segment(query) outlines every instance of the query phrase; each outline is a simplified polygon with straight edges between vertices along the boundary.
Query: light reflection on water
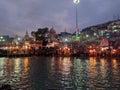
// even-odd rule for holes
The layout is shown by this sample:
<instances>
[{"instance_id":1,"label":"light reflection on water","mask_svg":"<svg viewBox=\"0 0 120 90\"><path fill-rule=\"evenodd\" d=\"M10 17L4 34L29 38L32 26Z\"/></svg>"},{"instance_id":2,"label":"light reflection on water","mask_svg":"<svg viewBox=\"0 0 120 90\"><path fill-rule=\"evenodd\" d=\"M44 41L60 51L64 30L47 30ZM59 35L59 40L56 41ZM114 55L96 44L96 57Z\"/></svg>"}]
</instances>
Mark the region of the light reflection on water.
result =
<instances>
[{"instance_id":1,"label":"light reflection on water","mask_svg":"<svg viewBox=\"0 0 120 90\"><path fill-rule=\"evenodd\" d=\"M56 88L54 89L59 88L62 90L119 90L120 88L120 63L119 59L114 59L116 58L110 59L100 58L100 59L92 57L88 58L90 59L85 59L66 57L27 57L25 58L0 58L0 84L9 84L11 85L13 89L36 90L46 90Z\"/></svg>"}]
</instances>

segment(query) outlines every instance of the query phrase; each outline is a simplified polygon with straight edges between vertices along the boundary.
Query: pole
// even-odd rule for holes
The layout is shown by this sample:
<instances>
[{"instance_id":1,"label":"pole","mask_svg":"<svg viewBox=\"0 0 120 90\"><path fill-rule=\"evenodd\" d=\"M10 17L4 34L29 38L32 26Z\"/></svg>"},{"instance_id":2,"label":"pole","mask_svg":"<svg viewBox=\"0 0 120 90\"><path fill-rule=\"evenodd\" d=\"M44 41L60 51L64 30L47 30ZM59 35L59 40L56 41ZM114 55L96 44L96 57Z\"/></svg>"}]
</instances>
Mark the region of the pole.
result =
<instances>
[{"instance_id":1,"label":"pole","mask_svg":"<svg viewBox=\"0 0 120 90\"><path fill-rule=\"evenodd\" d=\"M78 26L78 17L77 6L80 1L81 0L73 0L73 1L76 5L76 40L78 37L78 31L79 33Z\"/></svg>"},{"instance_id":2,"label":"pole","mask_svg":"<svg viewBox=\"0 0 120 90\"><path fill-rule=\"evenodd\" d=\"M78 16L77 7L77 3L76 5L76 37L78 37Z\"/></svg>"},{"instance_id":3,"label":"pole","mask_svg":"<svg viewBox=\"0 0 120 90\"><path fill-rule=\"evenodd\" d=\"M78 20L77 9L77 3L76 5L76 28L78 28Z\"/></svg>"}]
</instances>

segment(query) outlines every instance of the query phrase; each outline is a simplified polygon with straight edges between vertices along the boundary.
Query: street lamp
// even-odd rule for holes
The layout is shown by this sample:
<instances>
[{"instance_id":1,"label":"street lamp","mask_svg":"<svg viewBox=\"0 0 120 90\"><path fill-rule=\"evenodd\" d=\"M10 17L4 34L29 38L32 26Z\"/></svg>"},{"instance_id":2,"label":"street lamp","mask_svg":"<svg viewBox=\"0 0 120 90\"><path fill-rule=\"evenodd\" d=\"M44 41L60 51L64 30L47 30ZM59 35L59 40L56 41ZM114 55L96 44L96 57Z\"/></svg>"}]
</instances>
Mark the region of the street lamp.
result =
<instances>
[{"instance_id":1,"label":"street lamp","mask_svg":"<svg viewBox=\"0 0 120 90\"><path fill-rule=\"evenodd\" d=\"M78 37L78 32L79 34L78 25L78 19L77 10L77 6L80 1L81 0L73 0L73 1L76 5L76 40Z\"/></svg>"},{"instance_id":2,"label":"street lamp","mask_svg":"<svg viewBox=\"0 0 120 90\"><path fill-rule=\"evenodd\" d=\"M79 0L74 0L73 2L76 4L77 4L81 1Z\"/></svg>"}]
</instances>

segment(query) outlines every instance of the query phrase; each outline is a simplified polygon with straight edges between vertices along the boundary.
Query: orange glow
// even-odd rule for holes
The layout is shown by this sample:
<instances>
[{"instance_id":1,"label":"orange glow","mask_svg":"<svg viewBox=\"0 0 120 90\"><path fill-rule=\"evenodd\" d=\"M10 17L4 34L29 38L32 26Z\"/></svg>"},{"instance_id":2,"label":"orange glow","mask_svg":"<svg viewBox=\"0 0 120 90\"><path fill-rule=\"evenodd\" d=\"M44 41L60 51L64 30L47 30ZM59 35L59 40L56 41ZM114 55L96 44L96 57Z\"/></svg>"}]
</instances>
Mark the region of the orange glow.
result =
<instances>
[{"instance_id":1,"label":"orange glow","mask_svg":"<svg viewBox=\"0 0 120 90\"><path fill-rule=\"evenodd\" d=\"M25 58L23 63L24 65L24 71L27 72L28 70L28 58Z\"/></svg>"},{"instance_id":2,"label":"orange glow","mask_svg":"<svg viewBox=\"0 0 120 90\"><path fill-rule=\"evenodd\" d=\"M114 75L114 76L118 75L118 64L116 59L112 59L112 67L113 67L112 71ZM116 78L120 78L119 76Z\"/></svg>"},{"instance_id":3,"label":"orange glow","mask_svg":"<svg viewBox=\"0 0 120 90\"><path fill-rule=\"evenodd\" d=\"M117 69L117 63L116 59L113 59L112 62L114 70L115 69Z\"/></svg>"},{"instance_id":4,"label":"orange glow","mask_svg":"<svg viewBox=\"0 0 120 90\"><path fill-rule=\"evenodd\" d=\"M89 50L90 54L94 53L93 52L93 50Z\"/></svg>"},{"instance_id":5,"label":"orange glow","mask_svg":"<svg viewBox=\"0 0 120 90\"><path fill-rule=\"evenodd\" d=\"M90 57L90 65L95 66L97 62L96 63L96 58L92 57Z\"/></svg>"},{"instance_id":6,"label":"orange glow","mask_svg":"<svg viewBox=\"0 0 120 90\"><path fill-rule=\"evenodd\" d=\"M59 61L59 66L61 67L58 67L62 69L62 72L68 71L69 74L70 72L70 68L72 64L71 63L70 57L66 57L64 58L60 58Z\"/></svg>"},{"instance_id":7,"label":"orange glow","mask_svg":"<svg viewBox=\"0 0 120 90\"><path fill-rule=\"evenodd\" d=\"M106 49L102 48L101 47L101 51L104 51Z\"/></svg>"},{"instance_id":8,"label":"orange glow","mask_svg":"<svg viewBox=\"0 0 120 90\"><path fill-rule=\"evenodd\" d=\"M94 49L93 49L89 50L90 55L91 54L93 54L97 51Z\"/></svg>"},{"instance_id":9,"label":"orange glow","mask_svg":"<svg viewBox=\"0 0 120 90\"><path fill-rule=\"evenodd\" d=\"M96 52L95 48L94 50L93 48L93 52Z\"/></svg>"},{"instance_id":10,"label":"orange glow","mask_svg":"<svg viewBox=\"0 0 120 90\"><path fill-rule=\"evenodd\" d=\"M99 60L101 61L100 62L101 66L100 65L101 72L103 77L105 77L107 72L105 68L106 68L105 65L106 67L105 63L106 65L105 61L107 61L103 58Z\"/></svg>"},{"instance_id":11,"label":"orange glow","mask_svg":"<svg viewBox=\"0 0 120 90\"><path fill-rule=\"evenodd\" d=\"M96 66L97 62L96 63L96 58L92 57L90 57L89 60L90 64L89 69L90 74L89 72L91 78L92 77L96 77L98 71L94 68Z\"/></svg>"},{"instance_id":12,"label":"orange glow","mask_svg":"<svg viewBox=\"0 0 120 90\"><path fill-rule=\"evenodd\" d=\"M71 51L70 53L70 48L66 46L68 45L64 45L63 47L59 49L60 56L61 55L70 55Z\"/></svg>"},{"instance_id":13,"label":"orange glow","mask_svg":"<svg viewBox=\"0 0 120 90\"><path fill-rule=\"evenodd\" d=\"M29 61L28 58L24 58L23 63L23 71L24 73L20 76L23 78L29 77L28 76L29 65Z\"/></svg>"},{"instance_id":14,"label":"orange glow","mask_svg":"<svg viewBox=\"0 0 120 90\"><path fill-rule=\"evenodd\" d=\"M89 46L90 50L92 47L93 46Z\"/></svg>"},{"instance_id":15,"label":"orange glow","mask_svg":"<svg viewBox=\"0 0 120 90\"><path fill-rule=\"evenodd\" d=\"M116 50L114 48L111 52L111 54L116 54Z\"/></svg>"}]
</instances>

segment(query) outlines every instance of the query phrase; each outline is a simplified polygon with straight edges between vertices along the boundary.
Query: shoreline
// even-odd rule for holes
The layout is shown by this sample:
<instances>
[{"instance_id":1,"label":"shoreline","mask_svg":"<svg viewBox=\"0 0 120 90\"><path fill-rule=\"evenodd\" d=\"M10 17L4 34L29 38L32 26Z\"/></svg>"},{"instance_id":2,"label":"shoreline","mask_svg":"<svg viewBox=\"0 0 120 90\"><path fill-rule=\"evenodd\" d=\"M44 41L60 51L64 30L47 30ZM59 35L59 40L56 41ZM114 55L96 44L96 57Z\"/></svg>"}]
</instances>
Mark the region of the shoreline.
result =
<instances>
[{"instance_id":1,"label":"shoreline","mask_svg":"<svg viewBox=\"0 0 120 90\"><path fill-rule=\"evenodd\" d=\"M60 55L56 54L58 55L54 54L47 54L49 55L44 54L40 55L42 54L0 54L0 59L1 57L5 57L8 58L6 57L11 58L9 57L13 58L24 57L31 57L35 56L38 57L42 56L49 57L76 57L80 58L78 57L83 58L88 58L92 57L97 58L120 58L120 56L118 55L93 55L85 54L81 54L77 55L79 54L65 55Z\"/></svg>"}]
</instances>

